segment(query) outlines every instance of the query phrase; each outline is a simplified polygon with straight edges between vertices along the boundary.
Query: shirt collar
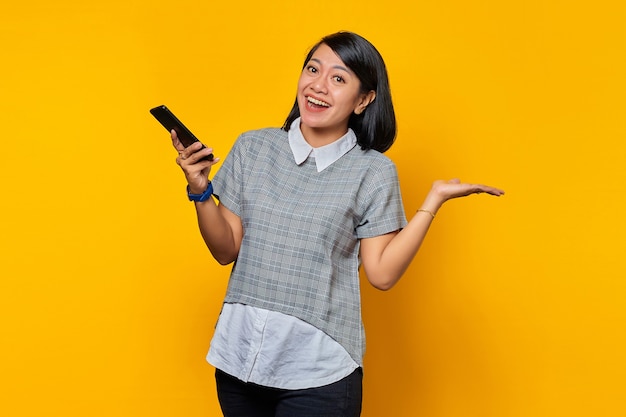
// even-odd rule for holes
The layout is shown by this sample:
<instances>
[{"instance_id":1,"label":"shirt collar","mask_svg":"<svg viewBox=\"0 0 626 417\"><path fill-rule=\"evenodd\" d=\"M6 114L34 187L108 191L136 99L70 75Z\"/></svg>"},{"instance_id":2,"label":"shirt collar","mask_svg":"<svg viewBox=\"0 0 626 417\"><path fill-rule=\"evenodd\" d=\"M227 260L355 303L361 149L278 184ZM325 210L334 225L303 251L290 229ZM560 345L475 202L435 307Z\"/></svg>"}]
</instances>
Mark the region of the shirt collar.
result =
<instances>
[{"instance_id":1,"label":"shirt collar","mask_svg":"<svg viewBox=\"0 0 626 417\"><path fill-rule=\"evenodd\" d=\"M355 133L349 128L347 133L343 136L330 144L317 148L313 148L304 138L300 128L300 118L296 118L291 125L288 134L289 144L291 148L296 164L300 165L311 156L315 158L316 167L319 173L335 162L348 152L355 147L357 142Z\"/></svg>"}]
</instances>

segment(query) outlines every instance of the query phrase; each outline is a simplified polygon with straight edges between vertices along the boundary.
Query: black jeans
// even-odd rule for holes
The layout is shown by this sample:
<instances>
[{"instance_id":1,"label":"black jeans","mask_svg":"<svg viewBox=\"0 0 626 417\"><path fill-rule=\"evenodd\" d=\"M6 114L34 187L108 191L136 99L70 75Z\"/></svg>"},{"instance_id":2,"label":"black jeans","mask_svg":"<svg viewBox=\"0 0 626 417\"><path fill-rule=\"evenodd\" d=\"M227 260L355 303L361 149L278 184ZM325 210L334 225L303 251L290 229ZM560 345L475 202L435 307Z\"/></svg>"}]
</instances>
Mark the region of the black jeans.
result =
<instances>
[{"instance_id":1,"label":"black jeans","mask_svg":"<svg viewBox=\"0 0 626 417\"><path fill-rule=\"evenodd\" d=\"M218 397L222 411L225 417L357 417L361 415L363 370L359 368L350 375L335 383L320 387L297 390L276 389L244 382L216 369L216 380Z\"/></svg>"}]
</instances>

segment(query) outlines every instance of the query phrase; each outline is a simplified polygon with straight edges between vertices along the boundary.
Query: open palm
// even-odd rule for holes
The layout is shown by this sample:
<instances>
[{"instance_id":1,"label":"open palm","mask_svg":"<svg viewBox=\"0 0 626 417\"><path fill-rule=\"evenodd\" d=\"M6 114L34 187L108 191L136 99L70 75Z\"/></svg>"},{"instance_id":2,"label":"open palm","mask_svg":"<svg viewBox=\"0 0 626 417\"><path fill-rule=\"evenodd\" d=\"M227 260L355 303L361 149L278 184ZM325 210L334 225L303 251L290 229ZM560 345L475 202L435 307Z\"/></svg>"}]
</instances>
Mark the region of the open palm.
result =
<instances>
[{"instance_id":1,"label":"open palm","mask_svg":"<svg viewBox=\"0 0 626 417\"><path fill-rule=\"evenodd\" d=\"M433 183L431 192L439 195L443 202L455 198L467 196L473 194L485 193L496 196L500 196L504 194L503 190L493 187L480 184L463 183L458 179L447 180L438 180Z\"/></svg>"}]
</instances>

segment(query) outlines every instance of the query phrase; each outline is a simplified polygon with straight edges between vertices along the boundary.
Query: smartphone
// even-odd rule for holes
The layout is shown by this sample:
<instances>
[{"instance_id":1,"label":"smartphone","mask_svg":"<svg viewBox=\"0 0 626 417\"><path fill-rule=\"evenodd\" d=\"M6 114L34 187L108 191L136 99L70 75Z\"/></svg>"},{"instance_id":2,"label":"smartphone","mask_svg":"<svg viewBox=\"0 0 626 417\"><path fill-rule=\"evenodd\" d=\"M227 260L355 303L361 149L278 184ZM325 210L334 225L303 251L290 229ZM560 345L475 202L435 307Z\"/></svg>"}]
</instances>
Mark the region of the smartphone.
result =
<instances>
[{"instance_id":1,"label":"smartphone","mask_svg":"<svg viewBox=\"0 0 626 417\"><path fill-rule=\"evenodd\" d=\"M172 129L176 131L178 138L185 148L194 143L199 141L195 136L165 105L161 105L150 109L150 112L165 128L170 133ZM206 157L200 160L213 160L214 156L211 154ZM205 148L203 143L203 148Z\"/></svg>"}]
</instances>

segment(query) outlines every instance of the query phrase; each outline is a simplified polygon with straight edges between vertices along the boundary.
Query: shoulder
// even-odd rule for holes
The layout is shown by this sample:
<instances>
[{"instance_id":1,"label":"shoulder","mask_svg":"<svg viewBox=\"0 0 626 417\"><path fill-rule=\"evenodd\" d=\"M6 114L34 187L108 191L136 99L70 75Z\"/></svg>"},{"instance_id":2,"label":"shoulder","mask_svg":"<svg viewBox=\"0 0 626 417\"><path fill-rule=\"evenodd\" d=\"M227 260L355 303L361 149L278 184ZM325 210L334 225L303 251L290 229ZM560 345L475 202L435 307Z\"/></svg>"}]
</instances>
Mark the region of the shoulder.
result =
<instances>
[{"instance_id":1,"label":"shoulder","mask_svg":"<svg viewBox=\"0 0 626 417\"><path fill-rule=\"evenodd\" d=\"M275 141L280 138L287 138L287 132L280 128L268 127L270 128L265 128L247 131L242 133L238 138L238 142L259 142L261 143L269 141Z\"/></svg>"},{"instance_id":2,"label":"shoulder","mask_svg":"<svg viewBox=\"0 0 626 417\"><path fill-rule=\"evenodd\" d=\"M288 143L287 136L287 132L279 128L273 128L265 128L246 131L240 134L234 144L231 152L242 156L248 154L255 154L266 148L268 153L273 148L280 147L282 143Z\"/></svg>"},{"instance_id":3,"label":"shoulder","mask_svg":"<svg viewBox=\"0 0 626 417\"><path fill-rule=\"evenodd\" d=\"M363 150L358 145L348 154L354 159L354 163L361 168L363 172L366 172L368 176L372 176L376 177L381 176L390 176L394 177L397 176L397 169L395 163L387 156L373 149Z\"/></svg>"}]
</instances>

